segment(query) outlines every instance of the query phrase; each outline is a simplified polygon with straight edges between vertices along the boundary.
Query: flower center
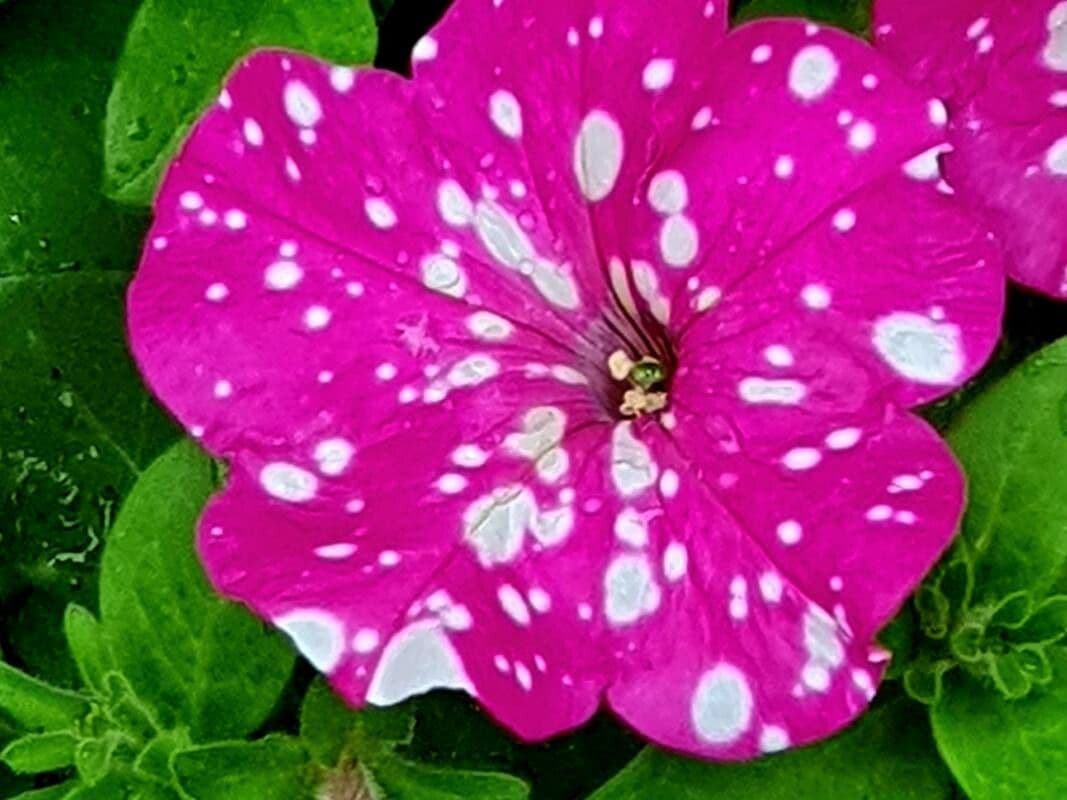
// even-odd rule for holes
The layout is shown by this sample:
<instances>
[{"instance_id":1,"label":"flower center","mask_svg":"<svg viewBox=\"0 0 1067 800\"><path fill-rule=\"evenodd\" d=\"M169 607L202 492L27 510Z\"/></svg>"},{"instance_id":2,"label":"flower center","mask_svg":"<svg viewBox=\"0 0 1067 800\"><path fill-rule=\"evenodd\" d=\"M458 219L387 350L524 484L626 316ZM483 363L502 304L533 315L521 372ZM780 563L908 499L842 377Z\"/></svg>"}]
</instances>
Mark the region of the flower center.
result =
<instances>
[{"instance_id":1,"label":"flower center","mask_svg":"<svg viewBox=\"0 0 1067 800\"><path fill-rule=\"evenodd\" d=\"M663 410L667 405L667 370L658 358L646 355L635 361L622 349L613 352L608 359L608 369L614 381L627 385L618 408L619 413L625 417L638 417Z\"/></svg>"}]
</instances>

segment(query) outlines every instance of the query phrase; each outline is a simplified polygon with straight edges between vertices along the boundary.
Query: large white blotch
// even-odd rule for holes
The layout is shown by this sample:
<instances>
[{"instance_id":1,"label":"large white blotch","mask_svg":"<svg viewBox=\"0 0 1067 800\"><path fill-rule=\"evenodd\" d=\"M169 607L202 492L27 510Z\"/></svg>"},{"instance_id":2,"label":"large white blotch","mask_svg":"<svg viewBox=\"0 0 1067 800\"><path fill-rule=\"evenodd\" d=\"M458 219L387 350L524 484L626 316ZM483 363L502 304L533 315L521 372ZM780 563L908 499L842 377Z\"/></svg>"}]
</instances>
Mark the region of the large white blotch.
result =
<instances>
[{"instance_id":1,"label":"large white blotch","mask_svg":"<svg viewBox=\"0 0 1067 800\"><path fill-rule=\"evenodd\" d=\"M460 689L472 695L476 694L459 657L437 620L424 620L408 626L393 636L386 647L368 689L366 698L369 703L380 706L393 705L413 696L425 693L437 688Z\"/></svg>"},{"instance_id":2,"label":"large white blotch","mask_svg":"<svg viewBox=\"0 0 1067 800\"><path fill-rule=\"evenodd\" d=\"M800 50L794 58L791 64L788 81L790 90L798 97L806 101L814 101L828 93L835 83L839 74L839 65L835 55L824 45L809 45Z\"/></svg>"},{"instance_id":3,"label":"large white blotch","mask_svg":"<svg viewBox=\"0 0 1067 800\"><path fill-rule=\"evenodd\" d=\"M614 533L618 540L635 548L642 548L647 545L649 538L649 531L643 515L636 509L628 506L623 508L616 517L614 524Z\"/></svg>"},{"instance_id":4,"label":"large white blotch","mask_svg":"<svg viewBox=\"0 0 1067 800\"><path fill-rule=\"evenodd\" d=\"M619 493L625 497L636 495L652 486L658 477L658 467L652 460L648 447L633 437L631 423L623 422L616 425L612 435L611 473L614 484Z\"/></svg>"},{"instance_id":5,"label":"large white blotch","mask_svg":"<svg viewBox=\"0 0 1067 800\"><path fill-rule=\"evenodd\" d=\"M702 676L694 693L691 705L691 719L698 737L711 744L722 745L734 742L748 730L751 724L753 712L753 696L745 675L733 665L721 662Z\"/></svg>"},{"instance_id":6,"label":"large white blotch","mask_svg":"<svg viewBox=\"0 0 1067 800\"><path fill-rule=\"evenodd\" d=\"M626 625L634 623L643 616L653 613L659 606L661 598L661 591L654 578L653 571L647 558L642 555L627 554L618 556L608 566L604 576L604 612L608 621L615 625Z\"/></svg>"},{"instance_id":7,"label":"large white blotch","mask_svg":"<svg viewBox=\"0 0 1067 800\"><path fill-rule=\"evenodd\" d=\"M543 259L538 259L530 278L537 290L551 303L567 310L576 310L581 304L578 288L571 274L562 267Z\"/></svg>"},{"instance_id":8,"label":"large white blotch","mask_svg":"<svg viewBox=\"0 0 1067 800\"><path fill-rule=\"evenodd\" d=\"M474 549L480 563L484 566L507 563L514 559L521 550L526 529L532 526L537 515L536 502L531 492L522 486L514 485L499 488L477 500L468 507L463 516L464 538Z\"/></svg>"},{"instance_id":9,"label":"large white blotch","mask_svg":"<svg viewBox=\"0 0 1067 800\"><path fill-rule=\"evenodd\" d=\"M1051 9L1047 21L1049 33L1049 38L1043 53L1044 60L1050 69L1061 72L1067 72L1067 1L1059 3Z\"/></svg>"},{"instance_id":10,"label":"large white blotch","mask_svg":"<svg viewBox=\"0 0 1067 800\"><path fill-rule=\"evenodd\" d=\"M536 255L533 245L514 217L498 204L490 200L481 200L476 206L474 220L475 230L481 242L493 258L501 264L511 269L519 270L523 264L532 261Z\"/></svg>"},{"instance_id":11,"label":"large white blotch","mask_svg":"<svg viewBox=\"0 0 1067 800\"><path fill-rule=\"evenodd\" d=\"M539 512L533 521L532 530L534 537L542 546L549 547L557 545L564 541L574 528L575 516L573 509L567 505Z\"/></svg>"},{"instance_id":12,"label":"large white blotch","mask_svg":"<svg viewBox=\"0 0 1067 800\"><path fill-rule=\"evenodd\" d=\"M290 612L274 619L274 624L289 637L302 655L319 671L329 675L341 660L344 649L344 630L341 622L330 614L321 611L304 609Z\"/></svg>"},{"instance_id":13,"label":"large white blotch","mask_svg":"<svg viewBox=\"0 0 1067 800\"><path fill-rule=\"evenodd\" d=\"M284 106L287 114L291 121L298 126L308 128L315 126L322 119L322 108L317 98L308 86L301 81L293 80L286 84L283 92Z\"/></svg>"},{"instance_id":14,"label":"large white blotch","mask_svg":"<svg viewBox=\"0 0 1067 800\"><path fill-rule=\"evenodd\" d=\"M487 354L472 354L453 365L447 375L447 379L450 384L457 387L466 387L480 384L500 373L500 365L496 360Z\"/></svg>"},{"instance_id":15,"label":"large white blotch","mask_svg":"<svg viewBox=\"0 0 1067 800\"><path fill-rule=\"evenodd\" d=\"M820 607L811 605L804 616L804 645L808 655L808 659L802 671L802 681L807 688L818 693L827 692L831 682L831 672L842 665L845 659L845 652L838 635L838 626L834 619Z\"/></svg>"},{"instance_id":16,"label":"large white blotch","mask_svg":"<svg viewBox=\"0 0 1067 800\"><path fill-rule=\"evenodd\" d=\"M523 432L509 434L504 441L505 448L517 455L534 460L538 459L562 441L566 420L564 412L554 406L540 406L529 409L524 415L522 420Z\"/></svg>"},{"instance_id":17,"label":"large white blotch","mask_svg":"<svg viewBox=\"0 0 1067 800\"><path fill-rule=\"evenodd\" d=\"M804 384L796 380L782 379L766 379L758 377L746 377L739 382L738 389L739 396L745 401L751 404L786 405L796 405L804 398L806 391Z\"/></svg>"},{"instance_id":18,"label":"large white blotch","mask_svg":"<svg viewBox=\"0 0 1067 800\"><path fill-rule=\"evenodd\" d=\"M964 369L964 357L961 345L959 328L954 325L934 322L924 316L907 312L891 314L876 321L873 334L873 344L884 360L897 372L904 377L920 383L935 385L952 384Z\"/></svg>"},{"instance_id":19,"label":"large white blotch","mask_svg":"<svg viewBox=\"0 0 1067 800\"><path fill-rule=\"evenodd\" d=\"M593 110L587 114L581 125L574 146L574 170L581 191L588 200L595 202L605 199L613 190L621 170L624 150L622 130L612 116L601 110Z\"/></svg>"},{"instance_id":20,"label":"large white blotch","mask_svg":"<svg viewBox=\"0 0 1067 800\"><path fill-rule=\"evenodd\" d=\"M580 305L577 287L569 273L561 266L541 257L513 215L492 200L481 200L476 206L473 221L479 240L494 259L506 268L517 271L530 279L541 295L555 305L572 310Z\"/></svg>"},{"instance_id":21,"label":"large white blotch","mask_svg":"<svg viewBox=\"0 0 1067 800\"><path fill-rule=\"evenodd\" d=\"M312 473L297 466L284 462L271 462L263 467L259 476L261 486L271 496L287 502L298 503L307 502L315 497L318 486L318 480Z\"/></svg>"},{"instance_id":22,"label":"large white blotch","mask_svg":"<svg viewBox=\"0 0 1067 800\"><path fill-rule=\"evenodd\" d=\"M489 97L489 110L490 118L499 131L509 138L517 139L521 137L523 130L522 110L516 98L511 92L504 90L498 90Z\"/></svg>"},{"instance_id":23,"label":"large white blotch","mask_svg":"<svg viewBox=\"0 0 1067 800\"><path fill-rule=\"evenodd\" d=\"M1047 152L1045 161L1048 171L1054 175L1067 176L1067 135L1059 139L1051 146Z\"/></svg>"}]
</instances>

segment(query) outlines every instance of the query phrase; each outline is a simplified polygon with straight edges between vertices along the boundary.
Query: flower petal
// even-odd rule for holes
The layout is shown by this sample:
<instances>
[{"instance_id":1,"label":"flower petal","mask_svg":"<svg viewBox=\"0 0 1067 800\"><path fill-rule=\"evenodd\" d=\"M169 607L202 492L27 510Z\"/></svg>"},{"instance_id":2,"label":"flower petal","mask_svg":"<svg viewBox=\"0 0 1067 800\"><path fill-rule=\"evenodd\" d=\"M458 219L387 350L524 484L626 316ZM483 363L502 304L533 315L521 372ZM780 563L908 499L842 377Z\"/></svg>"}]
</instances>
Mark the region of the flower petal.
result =
<instances>
[{"instance_id":1,"label":"flower petal","mask_svg":"<svg viewBox=\"0 0 1067 800\"><path fill-rule=\"evenodd\" d=\"M779 252L734 282L716 285L716 303L703 311L700 300L707 288L699 285L673 304L685 315L679 350L691 369L678 377L677 399L693 408L708 402L739 405L758 428L773 424L774 409L793 406L805 415L830 417L864 408L880 408L889 400L910 407L950 392L976 373L987 360L997 340L1003 308L1003 277L998 249L987 232L934 184L898 173L866 186L826 211ZM788 436L796 423L782 420L781 435Z\"/></svg>"},{"instance_id":2,"label":"flower petal","mask_svg":"<svg viewBox=\"0 0 1067 800\"><path fill-rule=\"evenodd\" d=\"M952 112L949 133L952 152L944 157L946 177L965 202L982 211L1006 247L1010 275L1023 284L1053 296L1067 297L1067 238L1062 221L1067 214L1067 4L1059 0L1016 2L948 0L916 4L907 0L879 0L875 4L877 45L915 82L943 96Z\"/></svg>"},{"instance_id":3,"label":"flower petal","mask_svg":"<svg viewBox=\"0 0 1067 800\"><path fill-rule=\"evenodd\" d=\"M681 470L674 495L664 501L657 544L663 565L663 611L635 633L626 671L608 693L612 707L634 726L664 746L716 759L742 759L823 738L849 723L871 700L888 656L872 639L952 539L963 506L962 476L944 447L923 423L905 416L857 421L856 441L824 423L822 440L811 440L814 456L789 466L782 460L790 444L761 439L734 450L714 435L712 419L680 410L674 435Z\"/></svg>"},{"instance_id":4,"label":"flower petal","mask_svg":"<svg viewBox=\"0 0 1067 800\"><path fill-rule=\"evenodd\" d=\"M649 169L628 229L628 252L607 252L656 265L664 295L671 297L689 283L722 287L755 270L817 220L862 187L898 169L905 162L942 141L943 129L930 119L929 102L897 78L889 64L858 38L798 21L755 22L736 29L712 54L716 68L699 92L711 115L677 148L660 153Z\"/></svg>"}]
</instances>

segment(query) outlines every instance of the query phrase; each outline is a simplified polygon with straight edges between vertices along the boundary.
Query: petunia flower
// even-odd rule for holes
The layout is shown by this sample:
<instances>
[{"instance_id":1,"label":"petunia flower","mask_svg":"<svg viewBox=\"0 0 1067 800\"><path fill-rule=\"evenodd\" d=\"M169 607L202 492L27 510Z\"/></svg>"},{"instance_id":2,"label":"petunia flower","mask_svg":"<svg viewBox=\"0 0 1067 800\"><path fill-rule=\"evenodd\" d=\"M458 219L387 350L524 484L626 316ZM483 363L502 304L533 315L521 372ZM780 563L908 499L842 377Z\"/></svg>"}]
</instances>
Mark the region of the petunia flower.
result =
<instances>
[{"instance_id":1,"label":"petunia flower","mask_svg":"<svg viewBox=\"0 0 1067 800\"><path fill-rule=\"evenodd\" d=\"M964 501L962 475L942 441L908 409L952 391L980 367L997 339L1004 281L990 236L932 184L909 178L902 165L945 140L943 107L910 89L865 42L799 21L763 21L726 34L725 4L697 1L460 0L413 52L414 78L331 66L293 53L259 52L240 64L171 167L155 202L156 218L128 303L134 352L153 390L207 449L231 463L227 487L204 511L198 547L213 584L283 629L350 704L389 704L440 686L465 690L522 739L537 740L583 724L603 702L651 741L704 757L735 760L816 740L849 723L872 699L889 657L874 638L953 537Z\"/></svg>"},{"instance_id":2,"label":"petunia flower","mask_svg":"<svg viewBox=\"0 0 1067 800\"><path fill-rule=\"evenodd\" d=\"M1055 0L876 0L874 5L876 45L914 82L944 99L950 114L941 160L946 179L963 201L977 209L1004 243L1009 275L1020 283L1054 297L1067 298L1067 36L1067 1ZM915 170L937 177L938 151L915 163Z\"/></svg>"}]
</instances>

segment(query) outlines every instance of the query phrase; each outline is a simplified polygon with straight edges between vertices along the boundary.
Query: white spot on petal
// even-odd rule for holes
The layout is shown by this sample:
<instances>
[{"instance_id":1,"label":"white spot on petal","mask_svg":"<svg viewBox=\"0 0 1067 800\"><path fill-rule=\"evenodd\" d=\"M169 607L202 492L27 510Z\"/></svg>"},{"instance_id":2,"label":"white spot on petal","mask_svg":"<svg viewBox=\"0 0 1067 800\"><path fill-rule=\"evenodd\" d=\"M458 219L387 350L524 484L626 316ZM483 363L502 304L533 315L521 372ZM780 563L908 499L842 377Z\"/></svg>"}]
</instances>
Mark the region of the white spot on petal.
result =
<instances>
[{"instance_id":1,"label":"white spot on petal","mask_svg":"<svg viewBox=\"0 0 1067 800\"><path fill-rule=\"evenodd\" d=\"M328 613L314 610L295 610L274 619L274 624L290 638L303 656L320 672L329 674L336 668L341 659L344 649L344 634L341 622Z\"/></svg>"},{"instance_id":2,"label":"white spot on petal","mask_svg":"<svg viewBox=\"0 0 1067 800\"><path fill-rule=\"evenodd\" d=\"M792 62L788 80L790 89L796 96L805 101L817 100L829 92L837 80L839 73L839 64L833 53L824 45L809 45L799 51Z\"/></svg>"},{"instance_id":3,"label":"white spot on petal","mask_svg":"<svg viewBox=\"0 0 1067 800\"><path fill-rule=\"evenodd\" d=\"M574 171L583 195L593 203L602 200L610 194L620 173L624 150L622 130L612 116L602 110L592 110L583 121L574 144Z\"/></svg>"},{"instance_id":4,"label":"white spot on petal","mask_svg":"<svg viewBox=\"0 0 1067 800\"><path fill-rule=\"evenodd\" d=\"M607 618L613 625L627 625L635 622L642 617L655 611L659 606L661 594L647 559L643 555L625 554L616 557L607 568L604 577L604 611Z\"/></svg>"},{"instance_id":5,"label":"white spot on petal","mask_svg":"<svg viewBox=\"0 0 1067 800\"><path fill-rule=\"evenodd\" d=\"M950 324L939 324L922 315L905 312L899 312L879 319L874 326L873 341L875 348L886 362L897 372L904 377L923 384L938 385L952 384L958 379L964 368L964 360L958 327Z\"/></svg>"},{"instance_id":6,"label":"white spot on petal","mask_svg":"<svg viewBox=\"0 0 1067 800\"><path fill-rule=\"evenodd\" d=\"M283 94L285 110L291 121L298 126L306 128L314 127L322 119L322 108L317 98L308 86L301 81L293 80L286 83Z\"/></svg>"},{"instance_id":7,"label":"white spot on petal","mask_svg":"<svg viewBox=\"0 0 1067 800\"><path fill-rule=\"evenodd\" d=\"M425 620L408 626L393 636L386 647L367 691L366 701L379 706L393 705L413 696L439 688L460 689L472 694L476 694L463 668L462 662L436 620Z\"/></svg>"},{"instance_id":8,"label":"white spot on petal","mask_svg":"<svg viewBox=\"0 0 1067 800\"><path fill-rule=\"evenodd\" d=\"M298 503L307 502L315 497L318 486L318 481L314 475L306 470L286 462L271 462L262 468L259 476L260 484L267 493L273 497L287 502Z\"/></svg>"},{"instance_id":9,"label":"white spot on petal","mask_svg":"<svg viewBox=\"0 0 1067 800\"><path fill-rule=\"evenodd\" d=\"M489 101L489 109L490 117L494 124L501 133L510 138L517 139L522 136L523 128L522 110L516 98L511 92L504 90L498 90L491 95Z\"/></svg>"},{"instance_id":10,"label":"white spot on petal","mask_svg":"<svg viewBox=\"0 0 1067 800\"><path fill-rule=\"evenodd\" d=\"M753 696L743 672L730 664L720 663L702 676L693 697L691 707L691 719L697 735L709 744L722 745L734 742L748 730L751 723L753 711Z\"/></svg>"}]
</instances>

